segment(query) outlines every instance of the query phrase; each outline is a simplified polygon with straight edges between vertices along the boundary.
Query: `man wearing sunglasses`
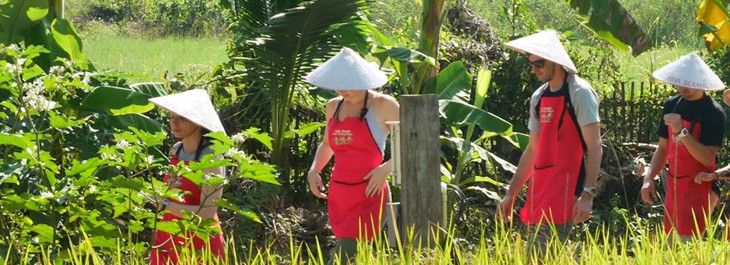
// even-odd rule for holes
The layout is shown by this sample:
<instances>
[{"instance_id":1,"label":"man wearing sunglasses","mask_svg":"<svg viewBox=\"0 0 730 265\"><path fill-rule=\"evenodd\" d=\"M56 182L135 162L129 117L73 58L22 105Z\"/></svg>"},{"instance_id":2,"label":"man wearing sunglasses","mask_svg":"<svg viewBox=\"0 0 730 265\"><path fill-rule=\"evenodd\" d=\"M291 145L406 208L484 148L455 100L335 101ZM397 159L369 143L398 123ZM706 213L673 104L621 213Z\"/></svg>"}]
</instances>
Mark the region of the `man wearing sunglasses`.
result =
<instances>
[{"instance_id":1,"label":"man wearing sunglasses","mask_svg":"<svg viewBox=\"0 0 730 265\"><path fill-rule=\"evenodd\" d=\"M529 236L528 255L536 254L538 258L546 253L549 240L555 236L562 242L566 241L574 223L579 223L590 219L602 154L598 108L598 97L590 84L576 75L577 69L562 45L555 31L544 31L509 42L505 45L527 56L526 60L537 79L545 83L534 92L530 100L530 119L528 125L530 136L528 145L521 157L516 171L505 196L498 206L498 216L505 221L510 222L515 199L525 183L529 180L526 203L520 211L521 221L527 225Z\"/></svg>"}]
</instances>

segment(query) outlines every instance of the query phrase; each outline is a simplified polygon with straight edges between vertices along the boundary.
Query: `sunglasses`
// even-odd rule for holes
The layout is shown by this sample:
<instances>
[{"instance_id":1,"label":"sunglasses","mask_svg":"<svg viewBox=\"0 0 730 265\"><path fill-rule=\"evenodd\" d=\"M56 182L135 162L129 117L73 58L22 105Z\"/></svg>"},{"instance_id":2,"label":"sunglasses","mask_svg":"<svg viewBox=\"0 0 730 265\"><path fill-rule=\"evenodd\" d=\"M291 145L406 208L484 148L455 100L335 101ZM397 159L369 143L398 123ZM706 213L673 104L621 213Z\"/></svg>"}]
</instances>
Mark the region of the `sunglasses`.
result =
<instances>
[{"instance_id":1,"label":"sunglasses","mask_svg":"<svg viewBox=\"0 0 730 265\"><path fill-rule=\"evenodd\" d=\"M544 59L543 59L532 61L528 59L526 59L527 63L531 66L538 68L543 68L545 65L546 60Z\"/></svg>"}]
</instances>

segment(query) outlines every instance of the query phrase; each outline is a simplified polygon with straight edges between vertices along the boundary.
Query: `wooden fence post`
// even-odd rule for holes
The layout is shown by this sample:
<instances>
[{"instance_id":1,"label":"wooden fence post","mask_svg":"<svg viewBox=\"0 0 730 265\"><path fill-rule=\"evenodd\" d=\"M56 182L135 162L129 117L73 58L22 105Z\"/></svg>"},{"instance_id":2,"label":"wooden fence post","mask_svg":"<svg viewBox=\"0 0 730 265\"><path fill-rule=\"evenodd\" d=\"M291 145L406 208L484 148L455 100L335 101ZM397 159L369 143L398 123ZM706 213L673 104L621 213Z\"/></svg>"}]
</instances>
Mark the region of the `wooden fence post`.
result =
<instances>
[{"instance_id":1,"label":"wooden fence post","mask_svg":"<svg viewBox=\"0 0 730 265\"><path fill-rule=\"evenodd\" d=\"M399 97L400 105L400 137L401 159L400 167L402 175L401 180L401 210L402 215L401 238L409 240L408 231L413 231L413 246L434 247L434 237L441 238L438 234L442 220L442 203L440 173L440 159L439 128L438 99L437 95L403 95Z\"/></svg>"}]
</instances>

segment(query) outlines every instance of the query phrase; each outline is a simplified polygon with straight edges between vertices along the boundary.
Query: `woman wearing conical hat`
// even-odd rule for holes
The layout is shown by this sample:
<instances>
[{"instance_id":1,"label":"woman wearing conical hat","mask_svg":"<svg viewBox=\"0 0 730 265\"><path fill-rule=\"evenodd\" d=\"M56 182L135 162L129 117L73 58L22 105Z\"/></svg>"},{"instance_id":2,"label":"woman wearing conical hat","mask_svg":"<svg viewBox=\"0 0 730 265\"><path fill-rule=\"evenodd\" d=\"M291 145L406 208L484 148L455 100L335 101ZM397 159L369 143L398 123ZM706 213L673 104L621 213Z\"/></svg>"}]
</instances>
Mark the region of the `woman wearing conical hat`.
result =
<instances>
[{"instance_id":1,"label":"woman wearing conical hat","mask_svg":"<svg viewBox=\"0 0 730 265\"><path fill-rule=\"evenodd\" d=\"M386 139L389 132L386 121L399 121L399 105L392 97L370 90L383 86L387 81L386 75L375 66L350 49L344 47L341 52L311 72L306 78L307 82L320 88L336 91L340 96L329 101L326 106L326 115L327 123L325 136L318 148L307 176L311 192L316 196L327 200L329 220L336 238L335 253L329 263L336 260L335 255L344 264L354 258L357 250L357 240L372 240L373 236L378 234L385 204L390 196L386 179L392 168L391 161L383 162L383 156ZM324 193L325 189L320 173L334 155L335 162L330 179L328 195Z\"/></svg>"},{"instance_id":2,"label":"woman wearing conical hat","mask_svg":"<svg viewBox=\"0 0 730 265\"><path fill-rule=\"evenodd\" d=\"M677 235L682 243L690 240L692 236L701 236L705 230L706 218L711 212L718 195L713 193L713 182L694 181L701 172L714 172L716 157L723 140L725 121L725 111L706 91L720 90L725 86L716 74L694 53L690 53L659 69L653 73L654 78L675 86L679 94L668 99L664 104L663 112L657 131L659 142L643 181L641 192L642 201L652 205L657 198L654 179L669 161L669 173L666 179L664 207L665 211L663 220L665 232L670 235L670 241L677 242Z\"/></svg>"},{"instance_id":3,"label":"woman wearing conical hat","mask_svg":"<svg viewBox=\"0 0 730 265\"><path fill-rule=\"evenodd\" d=\"M214 153L210 146L210 141L204 136L209 132L226 132L223 127L206 91L201 89L194 89L185 92L148 99L154 104L171 112L170 117L170 128L174 136L181 141L173 145L170 164L175 165L181 162L187 164L191 161L198 161L201 157ZM212 219L216 221L215 225L220 227L219 219L215 202L222 196L222 186L198 185L183 176L176 176L168 174L163 179L169 186L186 192L181 201L170 199L165 199L158 208L164 212L161 222L184 219L184 212L196 214L202 219ZM211 258L220 262L225 261L224 252L224 241L222 232L210 237L207 242L191 233L184 233L172 235L157 229L152 248L150 260L150 265L177 264L184 246L196 250L202 250L207 248L206 252L213 253ZM203 170L206 175L214 174L224 177L225 171L224 167ZM200 259L201 255L195 256Z\"/></svg>"}]
</instances>

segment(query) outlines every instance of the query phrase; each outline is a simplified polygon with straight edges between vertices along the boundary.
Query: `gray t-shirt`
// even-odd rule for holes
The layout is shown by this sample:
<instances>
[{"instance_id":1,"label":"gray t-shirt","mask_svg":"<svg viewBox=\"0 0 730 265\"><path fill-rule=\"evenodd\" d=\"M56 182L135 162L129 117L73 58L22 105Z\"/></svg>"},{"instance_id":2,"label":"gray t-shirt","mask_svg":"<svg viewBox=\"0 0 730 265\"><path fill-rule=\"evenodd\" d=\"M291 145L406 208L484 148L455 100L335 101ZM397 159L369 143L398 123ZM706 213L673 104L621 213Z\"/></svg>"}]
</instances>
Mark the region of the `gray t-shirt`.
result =
<instances>
[{"instance_id":1,"label":"gray t-shirt","mask_svg":"<svg viewBox=\"0 0 730 265\"><path fill-rule=\"evenodd\" d=\"M593 123L600 122L599 113L599 101L596 93L588 82L581 78L573 74L568 76L568 87L571 101L574 107L577 121L580 127ZM529 131L539 130L539 119L535 110L542 94L545 89L550 89L547 83L546 83L535 91L532 95L530 101L530 118L528 124Z\"/></svg>"},{"instance_id":2,"label":"gray t-shirt","mask_svg":"<svg viewBox=\"0 0 730 265\"><path fill-rule=\"evenodd\" d=\"M178 154L178 160L183 161L194 161L195 159L196 152L197 150L190 153L185 152L184 150L180 150ZM205 156L206 155L211 154L214 152L210 147L210 145L204 147L200 154L201 155L197 158L199 159ZM177 151L182 145L182 144L183 143L179 142L172 147L172 149L174 155Z\"/></svg>"}]
</instances>

